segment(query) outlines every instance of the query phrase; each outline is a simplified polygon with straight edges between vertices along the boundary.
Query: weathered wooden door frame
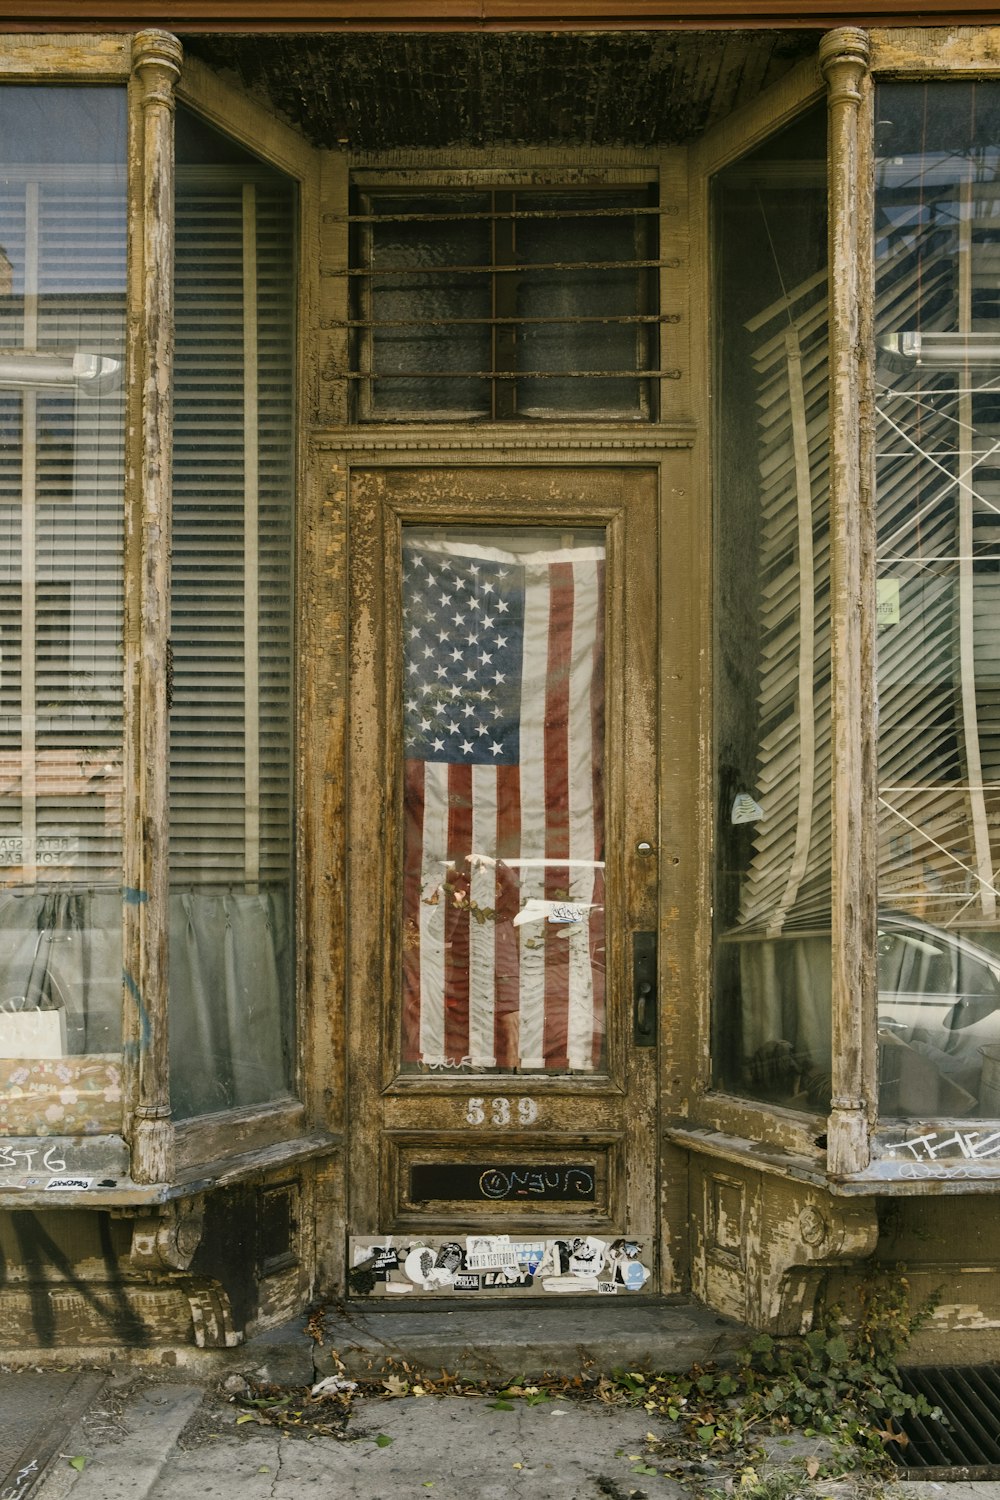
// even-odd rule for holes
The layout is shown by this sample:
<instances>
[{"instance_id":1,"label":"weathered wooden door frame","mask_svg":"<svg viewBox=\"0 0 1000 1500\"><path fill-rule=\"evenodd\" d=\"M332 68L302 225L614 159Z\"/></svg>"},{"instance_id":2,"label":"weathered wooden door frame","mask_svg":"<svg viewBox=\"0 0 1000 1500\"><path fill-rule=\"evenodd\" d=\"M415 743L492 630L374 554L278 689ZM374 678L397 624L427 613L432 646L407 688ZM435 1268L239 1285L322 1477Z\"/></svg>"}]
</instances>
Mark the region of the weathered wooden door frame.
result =
<instances>
[{"instance_id":1,"label":"weathered wooden door frame","mask_svg":"<svg viewBox=\"0 0 1000 1500\"><path fill-rule=\"evenodd\" d=\"M536 1161L587 1152L599 1163L597 1201L568 1221L550 1204L489 1214L490 1230L641 1235L652 1246L657 1234L658 1078L656 1049L631 1044L631 931L658 928L657 865L658 828L657 595L659 484L655 460L644 465L584 465L562 456L542 464L521 460L398 467L358 466L349 482L351 712L349 726L348 894L349 1124L349 1225L354 1234L418 1229L447 1232L481 1225L484 1211L479 1204L438 1203L432 1214L407 1202L407 1169L429 1157L466 1160L529 1145ZM606 1077L483 1074L475 1076L398 1075L396 1065L397 888L393 867L400 841L398 796L400 753L391 728L399 721L399 683L386 671L391 659L392 620L398 617L399 527L406 522L437 524L477 521L608 527L609 617L609 880L624 894L625 920L615 926L610 959L615 990ZM517 1113L520 1099L544 1106L530 1123Z\"/></svg>"}]
</instances>

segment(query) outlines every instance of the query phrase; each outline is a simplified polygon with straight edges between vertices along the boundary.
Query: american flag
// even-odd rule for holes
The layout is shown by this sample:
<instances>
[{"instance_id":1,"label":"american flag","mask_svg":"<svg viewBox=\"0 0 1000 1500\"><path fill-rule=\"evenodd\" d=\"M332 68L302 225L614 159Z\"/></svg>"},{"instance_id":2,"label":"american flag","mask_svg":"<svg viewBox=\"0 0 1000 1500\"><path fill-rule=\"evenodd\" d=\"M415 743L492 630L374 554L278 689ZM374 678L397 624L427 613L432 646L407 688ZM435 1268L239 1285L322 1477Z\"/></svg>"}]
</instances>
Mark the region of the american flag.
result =
<instances>
[{"instance_id":1,"label":"american flag","mask_svg":"<svg viewBox=\"0 0 1000 1500\"><path fill-rule=\"evenodd\" d=\"M605 1033L603 807L604 669L604 550L595 544L564 545L560 534L541 532L533 552L423 537L405 542L403 557L405 805L404 814L403 1062L446 1067L591 1071L601 1063Z\"/></svg>"}]
</instances>

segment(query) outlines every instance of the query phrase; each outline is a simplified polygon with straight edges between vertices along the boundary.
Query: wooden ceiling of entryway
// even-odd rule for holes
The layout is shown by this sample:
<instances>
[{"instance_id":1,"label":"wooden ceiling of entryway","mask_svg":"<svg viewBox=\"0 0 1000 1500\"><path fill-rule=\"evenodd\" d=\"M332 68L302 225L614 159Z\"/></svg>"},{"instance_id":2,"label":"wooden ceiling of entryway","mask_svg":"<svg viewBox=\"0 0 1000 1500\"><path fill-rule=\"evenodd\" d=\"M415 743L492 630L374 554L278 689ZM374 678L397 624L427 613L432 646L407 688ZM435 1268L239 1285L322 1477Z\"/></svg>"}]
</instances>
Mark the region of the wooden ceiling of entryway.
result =
<instances>
[{"instance_id":1,"label":"wooden ceiling of entryway","mask_svg":"<svg viewBox=\"0 0 1000 1500\"><path fill-rule=\"evenodd\" d=\"M263 96L319 147L349 144L354 150L571 144L646 146L687 142L757 94L818 45L814 31L625 32L487 32L183 35L186 49L214 67L235 71L244 86Z\"/></svg>"}]
</instances>

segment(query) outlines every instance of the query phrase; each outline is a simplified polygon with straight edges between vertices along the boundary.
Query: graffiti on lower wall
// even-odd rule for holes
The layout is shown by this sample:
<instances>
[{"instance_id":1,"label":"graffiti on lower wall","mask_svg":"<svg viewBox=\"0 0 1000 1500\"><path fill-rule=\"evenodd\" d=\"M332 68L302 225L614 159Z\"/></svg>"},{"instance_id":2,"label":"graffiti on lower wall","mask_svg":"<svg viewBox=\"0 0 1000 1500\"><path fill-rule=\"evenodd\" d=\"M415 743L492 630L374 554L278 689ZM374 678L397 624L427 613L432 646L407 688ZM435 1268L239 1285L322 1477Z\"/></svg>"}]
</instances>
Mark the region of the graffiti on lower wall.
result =
<instances>
[{"instance_id":1,"label":"graffiti on lower wall","mask_svg":"<svg viewBox=\"0 0 1000 1500\"><path fill-rule=\"evenodd\" d=\"M392 1236L357 1237L350 1240L349 1284L352 1292L371 1295L446 1294L489 1292L560 1294L583 1293L614 1294L640 1291L649 1279L643 1243L625 1236L607 1240L591 1235L574 1234L559 1238L521 1237L503 1234L467 1233L441 1237Z\"/></svg>"}]
</instances>

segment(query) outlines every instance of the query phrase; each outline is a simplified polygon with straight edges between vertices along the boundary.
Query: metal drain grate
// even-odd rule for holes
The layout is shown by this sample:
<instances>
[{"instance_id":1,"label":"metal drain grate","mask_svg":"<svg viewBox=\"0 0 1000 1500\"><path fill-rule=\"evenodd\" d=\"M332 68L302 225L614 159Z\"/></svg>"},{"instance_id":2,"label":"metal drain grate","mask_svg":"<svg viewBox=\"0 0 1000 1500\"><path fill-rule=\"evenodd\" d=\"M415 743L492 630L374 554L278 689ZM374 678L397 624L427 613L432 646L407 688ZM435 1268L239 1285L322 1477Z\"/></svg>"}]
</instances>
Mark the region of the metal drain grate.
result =
<instances>
[{"instance_id":1,"label":"metal drain grate","mask_svg":"<svg viewBox=\"0 0 1000 1500\"><path fill-rule=\"evenodd\" d=\"M889 1445L895 1463L911 1472L918 1470L921 1476L949 1479L1000 1479L1000 1366L973 1367L911 1367L900 1372L902 1389L908 1394L923 1397L943 1412L944 1421L905 1413L894 1418L907 1437L906 1443Z\"/></svg>"}]
</instances>

